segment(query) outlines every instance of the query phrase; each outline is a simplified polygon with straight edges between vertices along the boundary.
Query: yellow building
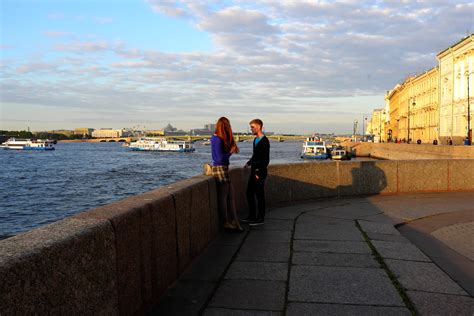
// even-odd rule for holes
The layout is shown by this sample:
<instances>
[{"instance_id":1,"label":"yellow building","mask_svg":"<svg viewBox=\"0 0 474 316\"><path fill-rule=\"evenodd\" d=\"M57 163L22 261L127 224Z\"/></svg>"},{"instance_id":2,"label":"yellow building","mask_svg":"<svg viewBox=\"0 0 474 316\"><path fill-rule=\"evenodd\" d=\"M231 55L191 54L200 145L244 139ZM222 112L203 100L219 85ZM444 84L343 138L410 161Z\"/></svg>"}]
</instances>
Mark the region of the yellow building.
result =
<instances>
[{"instance_id":1,"label":"yellow building","mask_svg":"<svg viewBox=\"0 0 474 316\"><path fill-rule=\"evenodd\" d=\"M390 127L392 135L392 139L397 139L414 142L431 143L438 138L438 68L436 67L416 76L407 78L402 84L398 84L390 91L386 97L389 103L390 113Z\"/></svg>"},{"instance_id":2,"label":"yellow building","mask_svg":"<svg viewBox=\"0 0 474 316\"><path fill-rule=\"evenodd\" d=\"M439 86L440 91L439 96L439 103L440 115L439 119L440 139L443 144L448 143L450 139L456 144L461 144L468 134L468 123L470 120L471 135L472 140L472 111L468 111L468 89L470 89L469 98L471 104L474 99L472 90L474 78L473 79L474 65L474 34L471 34L452 46L444 50L437 55L440 79ZM468 112L470 112L470 118L468 118Z\"/></svg>"},{"instance_id":3,"label":"yellow building","mask_svg":"<svg viewBox=\"0 0 474 316\"><path fill-rule=\"evenodd\" d=\"M400 118L399 111L399 98L402 87L399 83L392 90L388 91L385 97L385 101L388 105L389 111L389 123L387 127L387 140L395 141L401 139L399 135L399 122Z\"/></svg>"},{"instance_id":4,"label":"yellow building","mask_svg":"<svg viewBox=\"0 0 474 316\"><path fill-rule=\"evenodd\" d=\"M75 128L74 131L74 135L91 136L94 129L90 128Z\"/></svg>"},{"instance_id":5,"label":"yellow building","mask_svg":"<svg viewBox=\"0 0 474 316\"><path fill-rule=\"evenodd\" d=\"M130 136L130 133L122 129L97 129L99 130L94 130L92 134L92 137L97 138L113 138L126 137Z\"/></svg>"},{"instance_id":6,"label":"yellow building","mask_svg":"<svg viewBox=\"0 0 474 316\"><path fill-rule=\"evenodd\" d=\"M368 128L367 130L368 134L373 136L374 142L378 142L385 141L386 137L385 132L386 119L385 114L385 109L377 109L373 110L372 116L368 124Z\"/></svg>"}]
</instances>

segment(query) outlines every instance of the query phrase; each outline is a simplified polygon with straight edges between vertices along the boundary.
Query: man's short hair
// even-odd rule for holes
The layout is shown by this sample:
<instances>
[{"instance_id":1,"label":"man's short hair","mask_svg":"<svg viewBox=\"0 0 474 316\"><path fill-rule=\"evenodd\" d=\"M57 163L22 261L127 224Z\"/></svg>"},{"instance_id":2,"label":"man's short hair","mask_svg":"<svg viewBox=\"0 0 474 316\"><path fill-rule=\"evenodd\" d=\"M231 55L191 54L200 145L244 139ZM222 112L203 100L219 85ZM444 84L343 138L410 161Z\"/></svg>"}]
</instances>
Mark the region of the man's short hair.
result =
<instances>
[{"instance_id":1,"label":"man's short hair","mask_svg":"<svg viewBox=\"0 0 474 316\"><path fill-rule=\"evenodd\" d=\"M263 121L259 119L254 119L250 121L249 124L249 125L252 124L257 124L261 126L259 127L263 127Z\"/></svg>"}]
</instances>

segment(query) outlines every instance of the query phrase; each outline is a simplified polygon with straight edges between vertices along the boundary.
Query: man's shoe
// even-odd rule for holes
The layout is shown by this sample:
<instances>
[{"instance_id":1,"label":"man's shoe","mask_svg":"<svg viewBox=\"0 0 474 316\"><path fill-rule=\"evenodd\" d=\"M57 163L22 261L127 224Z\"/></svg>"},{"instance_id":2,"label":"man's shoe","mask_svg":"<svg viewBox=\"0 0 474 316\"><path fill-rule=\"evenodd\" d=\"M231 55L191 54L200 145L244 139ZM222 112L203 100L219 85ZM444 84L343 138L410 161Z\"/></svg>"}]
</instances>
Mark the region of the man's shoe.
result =
<instances>
[{"instance_id":1,"label":"man's shoe","mask_svg":"<svg viewBox=\"0 0 474 316\"><path fill-rule=\"evenodd\" d=\"M256 220L257 219L248 217L244 219L239 220L242 222L248 223L252 223L256 221Z\"/></svg>"},{"instance_id":2,"label":"man's shoe","mask_svg":"<svg viewBox=\"0 0 474 316\"><path fill-rule=\"evenodd\" d=\"M249 226L260 226L264 224L264 219L258 219L255 221L250 223Z\"/></svg>"}]
</instances>

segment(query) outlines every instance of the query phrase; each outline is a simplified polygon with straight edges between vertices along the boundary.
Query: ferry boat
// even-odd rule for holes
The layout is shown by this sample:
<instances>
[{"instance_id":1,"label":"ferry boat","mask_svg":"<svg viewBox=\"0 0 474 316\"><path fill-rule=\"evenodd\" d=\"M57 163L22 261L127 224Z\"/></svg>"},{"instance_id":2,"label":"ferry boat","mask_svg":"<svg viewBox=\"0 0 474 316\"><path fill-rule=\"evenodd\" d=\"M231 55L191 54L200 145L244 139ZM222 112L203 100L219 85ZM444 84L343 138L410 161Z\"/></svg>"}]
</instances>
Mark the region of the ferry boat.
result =
<instances>
[{"instance_id":1,"label":"ferry boat","mask_svg":"<svg viewBox=\"0 0 474 316\"><path fill-rule=\"evenodd\" d=\"M12 150L55 150L54 146L55 140L43 140L39 139L35 140L29 139L23 139L11 138L7 140L7 141L0 145L0 148Z\"/></svg>"},{"instance_id":2,"label":"ferry boat","mask_svg":"<svg viewBox=\"0 0 474 316\"><path fill-rule=\"evenodd\" d=\"M329 158L328 151L326 144L324 141L320 141L316 138L314 137L310 137L308 138L307 138L303 145L301 156L302 159L327 159Z\"/></svg>"},{"instance_id":3,"label":"ferry boat","mask_svg":"<svg viewBox=\"0 0 474 316\"><path fill-rule=\"evenodd\" d=\"M137 151L149 151L172 152L191 152L195 151L195 149L192 142L188 141L170 141L165 138L147 137L143 137L134 142L131 142L129 146L130 150Z\"/></svg>"},{"instance_id":4,"label":"ferry boat","mask_svg":"<svg viewBox=\"0 0 474 316\"><path fill-rule=\"evenodd\" d=\"M331 159L336 160L349 160L351 159L347 152L344 148L334 148L331 152Z\"/></svg>"}]
</instances>

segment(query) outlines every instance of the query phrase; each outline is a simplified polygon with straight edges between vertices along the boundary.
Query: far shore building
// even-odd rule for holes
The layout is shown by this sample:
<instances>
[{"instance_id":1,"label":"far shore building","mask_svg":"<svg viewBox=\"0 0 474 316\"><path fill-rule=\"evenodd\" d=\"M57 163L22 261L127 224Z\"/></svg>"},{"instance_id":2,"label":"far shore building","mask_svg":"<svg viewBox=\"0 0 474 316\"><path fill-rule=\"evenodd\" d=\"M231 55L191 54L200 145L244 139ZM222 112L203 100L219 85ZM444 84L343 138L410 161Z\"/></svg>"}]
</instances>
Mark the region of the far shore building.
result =
<instances>
[{"instance_id":1,"label":"far shore building","mask_svg":"<svg viewBox=\"0 0 474 316\"><path fill-rule=\"evenodd\" d=\"M74 134L74 131L70 130L66 130L60 129L62 130L56 130L48 131L48 133L57 134L61 134L66 136L69 137Z\"/></svg>"},{"instance_id":2,"label":"far shore building","mask_svg":"<svg viewBox=\"0 0 474 316\"><path fill-rule=\"evenodd\" d=\"M74 135L82 135L84 137L88 136L92 136L92 134L94 130L93 128L75 128L74 131Z\"/></svg>"},{"instance_id":3,"label":"far shore building","mask_svg":"<svg viewBox=\"0 0 474 316\"><path fill-rule=\"evenodd\" d=\"M367 130L368 134L373 136L374 143L375 142L381 142L384 138L384 119L383 114L384 116L384 109L374 109L372 115L371 119L367 126L370 126L370 130Z\"/></svg>"},{"instance_id":4,"label":"far shore building","mask_svg":"<svg viewBox=\"0 0 474 316\"><path fill-rule=\"evenodd\" d=\"M474 34L471 34L450 47L438 53L437 58L439 65L440 83L439 106L440 110L439 125L440 130L439 135L440 141L444 144L448 143L450 139L456 144L462 144L468 133L468 89L470 89L469 98L471 105L474 100L473 96L474 70ZM473 116L470 110L471 130L471 140L472 138L472 120Z\"/></svg>"},{"instance_id":5,"label":"far shore building","mask_svg":"<svg viewBox=\"0 0 474 316\"><path fill-rule=\"evenodd\" d=\"M165 133L164 129L160 129L158 130L150 130L146 131L146 135L153 136L164 136L165 134Z\"/></svg>"},{"instance_id":6,"label":"far shore building","mask_svg":"<svg viewBox=\"0 0 474 316\"><path fill-rule=\"evenodd\" d=\"M93 131L92 136L92 137L97 138L113 138L128 137L130 136L130 132L126 130L122 129L111 129L105 128L103 129L97 129Z\"/></svg>"}]
</instances>

